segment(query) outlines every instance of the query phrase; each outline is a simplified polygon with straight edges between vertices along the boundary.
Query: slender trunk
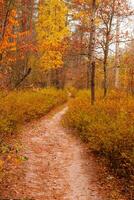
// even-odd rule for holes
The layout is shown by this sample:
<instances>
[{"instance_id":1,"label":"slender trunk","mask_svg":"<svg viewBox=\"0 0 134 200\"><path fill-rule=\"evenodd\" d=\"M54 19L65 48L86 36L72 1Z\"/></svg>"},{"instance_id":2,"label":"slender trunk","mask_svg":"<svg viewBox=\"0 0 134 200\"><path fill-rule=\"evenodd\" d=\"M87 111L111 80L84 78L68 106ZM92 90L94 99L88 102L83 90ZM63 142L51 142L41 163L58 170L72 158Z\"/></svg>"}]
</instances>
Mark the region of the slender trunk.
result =
<instances>
[{"instance_id":1,"label":"slender trunk","mask_svg":"<svg viewBox=\"0 0 134 200\"><path fill-rule=\"evenodd\" d=\"M92 93L91 98L91 104L93 105L95 101L95 62L92 63L92 66L91 77L92 75L91 80L91 95Z\"/></svg>"},{"instance_id":2,"label":"slender trunk","mask_svg":"<svg viewBox=\"0 0 134 200\"><path fill-rule=\"evenodd\" d=\"M52 86L52 69L49 69L48 74L48 81L47 86L50 87Z\"/></svg>"},{"instance_id":3,"label":"slender trunk","mask_svg":"<svg viewBox=\"0 0 134 200\"><path fill-rule=\"evenodd\" d=\"M119 76L120 68L119 70L120 65L120 61L119 57L120 55L118 54L120 54L119 50L120 52L119 45L119 34L120 30L119 25L119 18L117 15L116 29L116 46L115 61L115 88L118 89L119 87Z\"/></svg>"},{"instance_id":4,"label":"slender trunk","mask_svg":"<svg viewBox=\"0 0 134 200\"><path fill-rule=\"evenodd\" d=\"M32 69L30 67L25 74L23 76L16 84L14 89L20 88L19 87L24 80L28 77L31 72Z\"/></svg>"},{"instance_id":5,"label":"slender trunk","mask_svg":"<svg viewBox=\"0 0 134 200\"><path fill-rule=\"evenodd\" d=\"M103 65L104 69L104 99L107 95L107 64L108 63L104 62L104 67Z\"/></svg>"},{"instance_id":6,"label":"slender trunk","mask_svg":"<svg viewBox=\"0 0 134 200\"><path fill-rule=\"evenodd\" d=\"M107 65L108 55L109 47L108 42L107 42L104 54L104 61L103 65L104 77L104 99L107 95L108 84L107 81Z\"/></svg>"},{"instance_id":7,"label":"slender trunk","mask_svg":"<svg viewBox=\"0 0 134 200\"><path fill-rule=\"evenodd\" d=\"M134 92L134 71L132 67L130 70L131 79L130 77L130 91L133 96Z\"/></svg>"},{"instance_id":8,"label":"slender trunk","mask_svg":"<svg viewBox=\"0 0 134 200\"><path fill-rule=\"evenodd\" d=\"M88 71L88 79L87 84L88 82L88 88L92 87L91 88L91 104L93 105L95 101L95 57L94 59L95 55L94 57L95 52L94 54L95 44L95 18L96 4L96 0L92 0L92 7L91 20L90 24L91 23L90 37L89 46L89 52L88 56L89 60Z\"/></svg>"}]
</instances>

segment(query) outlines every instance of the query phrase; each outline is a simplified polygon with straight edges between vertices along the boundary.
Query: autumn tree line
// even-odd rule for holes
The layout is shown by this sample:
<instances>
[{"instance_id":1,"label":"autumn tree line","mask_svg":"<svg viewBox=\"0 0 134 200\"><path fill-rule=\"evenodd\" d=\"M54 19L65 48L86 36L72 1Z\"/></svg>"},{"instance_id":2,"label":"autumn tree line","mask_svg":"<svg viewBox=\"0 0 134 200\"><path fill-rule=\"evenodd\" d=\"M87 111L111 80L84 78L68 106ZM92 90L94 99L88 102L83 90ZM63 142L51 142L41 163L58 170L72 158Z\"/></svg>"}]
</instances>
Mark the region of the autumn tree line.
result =
<instances>
[{"instance_id":1,"label":"autumn tree line","mask_svg":"<svg viewBox=\"0 0 134 200\"><path fill-rule=\"evenodd\" d=\"M97 87L103 89L104 97L107 95L108 89L118 89L133 93L134 91L134 85L133 50L134 46L133 37L133 29L128 27L131 19L132 21L133 11L130 0L65 0L67 1L59 0L0 0L0 83L1 89L9 90L24 87L42 87L55 86L59 88L63 88L67 86L74 86L78 88L87 88L91 89L91 103L93 104L95 100L95 91Z\"/></svg>"}]
</instances>

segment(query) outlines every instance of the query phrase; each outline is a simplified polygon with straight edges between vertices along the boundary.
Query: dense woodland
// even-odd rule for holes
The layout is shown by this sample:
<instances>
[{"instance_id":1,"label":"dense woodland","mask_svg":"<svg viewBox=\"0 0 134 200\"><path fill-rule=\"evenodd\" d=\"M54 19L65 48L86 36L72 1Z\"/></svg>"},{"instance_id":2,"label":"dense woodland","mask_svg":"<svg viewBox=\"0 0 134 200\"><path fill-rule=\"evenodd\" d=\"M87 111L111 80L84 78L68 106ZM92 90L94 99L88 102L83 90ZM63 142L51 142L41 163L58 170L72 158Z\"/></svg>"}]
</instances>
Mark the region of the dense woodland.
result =
<instances>
[{"instance_id":1,"label":"dense woodland","mask_svg":"<svg viewBox=\"0 0 134 200\"><path fill-rule=\"evenodd\" d=\"M41 87L54 86L61 88L72 86L79 88L90 88L91 84L91 79L96 88L104 88L104 97L106 94L108 89L113 89L114 88L124 90L133 93L133 61L132 57L133 41L133 30L132 26L133 14L133 10L129 1L98 1L94 2L90 1L67 1L63 2L54 0L50 2L45 2L41 1L37 2L33 0L29 1L18 1L12 0L10 1L1 1L0 6L1 31L0 32L1 72L1 89L11 90L20 87ZM131 24L129 28L129 23Z\"/></svg>"},{"instance_id":2,"label":"dense woodland","mask_svg":"<svg viewBox=\"0 0 134 200\"><path fill-rule=\"evenodd\" d=\"M93 153L101 159L105 159L106 165L112 174L118 178L123 186L123 192L129 200L134 199L134 93L134 6L132 1L128 0L0 0L0 110L1 114L0 119L0 165L1 175L0 181L2 185L4 170L10 154L14 157L15 147L11 148L13 135L18 133L22 126L26 123L39 118L44 115L57 106L68 102L68 110L64 117L63 121L64 126L76 130L84 142L88 143ZM18 160L25 160L24 156L23 158L17 157ZM2 196L2 190L0 186L0 196ZM110 196L110 200L118 199Z\"/></svg>"}]
</instances>

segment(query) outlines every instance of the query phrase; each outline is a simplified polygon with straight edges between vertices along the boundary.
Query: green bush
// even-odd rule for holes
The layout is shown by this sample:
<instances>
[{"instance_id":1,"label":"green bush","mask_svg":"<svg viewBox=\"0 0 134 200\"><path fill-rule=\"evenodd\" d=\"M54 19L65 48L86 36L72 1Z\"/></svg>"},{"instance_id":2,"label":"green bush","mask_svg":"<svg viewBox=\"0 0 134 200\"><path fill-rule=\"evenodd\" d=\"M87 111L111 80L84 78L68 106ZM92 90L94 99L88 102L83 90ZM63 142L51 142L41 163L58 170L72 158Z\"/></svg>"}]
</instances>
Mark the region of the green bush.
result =
<instances>
[{"instance_id":1,"label":"green bush","mask_svg":"<svg viewBox=\"0 0 134 200\"><path fill-rule=\"evenodd\" d=\"M18 91L12 92L8 95L5 97L1 98L0 103L0 114L1 112L0 119L0 132L1 138L9 133L12 133L17 130L18 127L26 122L30 121L30 120L38 118L44 115L50 111L54 107L63 103L67 100L67 96L65 91L52 88L50 89L44 89L38 90L32 91L34 90L22 91Z\"/></svg>"},{"instance_id":2,"label":"green bush","mask_svg":"<svg viewBox=\"0 0 134 200\"><path fill-rule=\"evenodd\" d=\"M112 92L105 100L98 100L94 106L91 106L88 92L80 92L76 98L70 102L68 111L64 118L64 122L69 126L76 129L80 136L89 143L91 149L98 154L106 158L110 166L118 176L124 178L128 181L134 181L134 100L132 97L128 97L121 93Z\"/></svg>"}]
</instances>

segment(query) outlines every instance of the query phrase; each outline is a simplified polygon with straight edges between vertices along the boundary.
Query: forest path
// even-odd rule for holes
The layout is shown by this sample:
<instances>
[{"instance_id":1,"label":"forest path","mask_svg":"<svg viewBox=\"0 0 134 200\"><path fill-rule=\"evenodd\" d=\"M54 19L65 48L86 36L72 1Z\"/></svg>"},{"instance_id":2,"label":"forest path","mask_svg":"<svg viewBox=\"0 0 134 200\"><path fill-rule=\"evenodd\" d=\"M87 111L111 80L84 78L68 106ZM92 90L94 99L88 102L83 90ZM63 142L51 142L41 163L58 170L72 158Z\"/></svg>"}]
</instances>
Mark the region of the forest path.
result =
<instances>
[{"instance_id":1,"label":"forest path","mask_svg":"<svg viewBox=\"0 0 134 200\"><path fill-rule=\"evenodd\" d=\"M77 138L71 134L67 130L62 127L61 121L63 116L67 110L67 107L57 112L54 116L42 118L42 119L32 125L26 127L23 135L22 142L24 145L24 151L25 155L29 158L25 163L23 167L25 170L25 175L23 181L23 192L17 187L20 187L16 185L16 189L17 193L16 197L27 197L28 199L43 200L100 200L102 199L99 194L98 189L99 188L96 173L94 159L89 154L88 148Z\"/></svg>"}]
</instances>

